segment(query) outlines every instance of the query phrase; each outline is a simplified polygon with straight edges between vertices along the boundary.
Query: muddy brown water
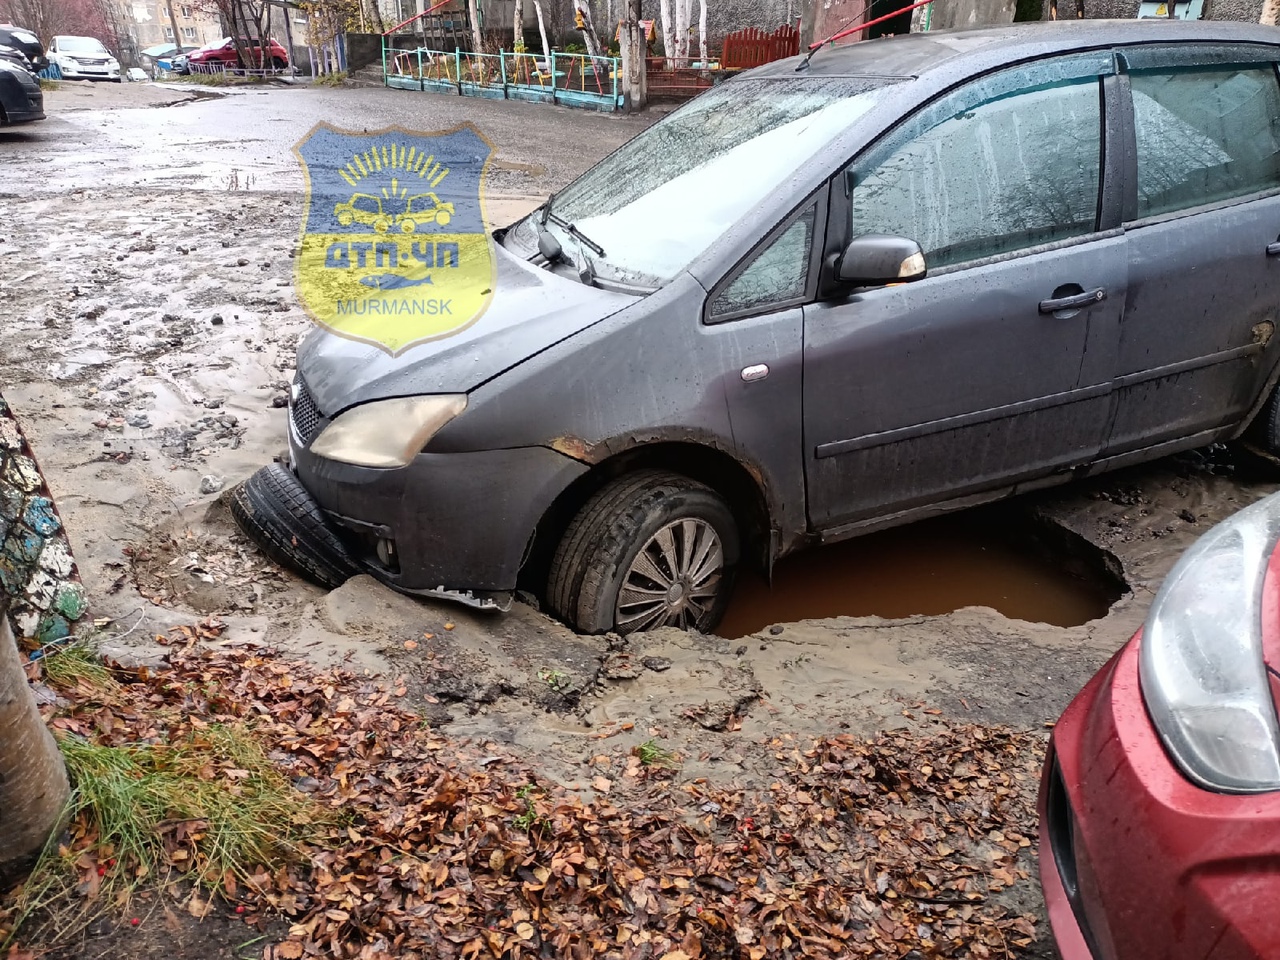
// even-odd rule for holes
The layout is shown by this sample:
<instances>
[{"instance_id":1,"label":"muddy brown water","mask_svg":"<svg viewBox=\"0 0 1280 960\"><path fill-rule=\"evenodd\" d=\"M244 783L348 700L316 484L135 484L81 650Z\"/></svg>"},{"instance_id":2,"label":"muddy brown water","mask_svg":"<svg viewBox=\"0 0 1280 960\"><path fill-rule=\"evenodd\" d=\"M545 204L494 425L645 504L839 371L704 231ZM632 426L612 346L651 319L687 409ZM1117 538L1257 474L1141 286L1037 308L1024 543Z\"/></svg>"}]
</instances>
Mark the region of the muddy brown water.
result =
<instances>
[{"instance_id":1,"label":"muddy brown water","mask_svg":"<svg viewBox=\"0 0 1280 960\"><path fill-rule=\"evenodd\" d=\"M1010 618L1070 627L1104 616L1124 588L1098 561L1059 542L1051 545L1031 531L1025 518L1010 511L971 511L912 524L787 556L775 566L772 587L758 574L741 574L726 616L715 633L733 640L783 622L843 616L876 616L887 618L945 614L968 606L990 607Z\"/></svg>"}]
</instances>

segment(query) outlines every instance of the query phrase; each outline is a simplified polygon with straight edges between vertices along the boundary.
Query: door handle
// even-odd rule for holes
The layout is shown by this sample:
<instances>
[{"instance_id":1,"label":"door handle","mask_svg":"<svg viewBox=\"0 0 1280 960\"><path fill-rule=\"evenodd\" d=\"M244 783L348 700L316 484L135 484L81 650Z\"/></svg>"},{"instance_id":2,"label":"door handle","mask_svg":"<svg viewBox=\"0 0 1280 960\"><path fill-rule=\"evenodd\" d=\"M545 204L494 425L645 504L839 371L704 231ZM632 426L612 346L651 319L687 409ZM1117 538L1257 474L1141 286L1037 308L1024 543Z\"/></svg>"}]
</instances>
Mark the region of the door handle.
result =
<instances>
[{"instance_id":1,"label":"door handle","mask_svg":"<svg viewBox=\"0 0 1280 960\"><path fill-rule=\"evenodd\" d=\"M1275 242L1269 243L1266 247L1266 254L1269 256L1275 256L1280 255L1280 239Z\"/></svg>"},{"instance_id":2,"label":"door handle","mask_svg":"<svg viewBox=\"0 0 1280 960\"><path fill-rule=\"evenodd\" d=\"M1105 300L1107 295L1104 288L1096 288L1096 289L1069 296L1044 300L1039 303L1039 313L1044 314L1051 314L1068 310L1083 308Z\"/></svg>"}]
</instances>

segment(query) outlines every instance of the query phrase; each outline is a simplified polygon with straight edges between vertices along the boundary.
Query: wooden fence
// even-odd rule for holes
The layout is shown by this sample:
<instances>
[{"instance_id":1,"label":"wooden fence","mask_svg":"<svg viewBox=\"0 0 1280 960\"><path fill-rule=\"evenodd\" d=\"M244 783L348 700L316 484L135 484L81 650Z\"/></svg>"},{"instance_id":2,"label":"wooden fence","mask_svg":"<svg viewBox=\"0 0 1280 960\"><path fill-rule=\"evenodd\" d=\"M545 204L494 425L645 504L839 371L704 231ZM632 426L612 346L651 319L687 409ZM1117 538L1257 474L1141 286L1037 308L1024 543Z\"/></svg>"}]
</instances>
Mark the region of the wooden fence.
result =
<instances>
[{"instance_id":1,"label":"wooden fence","mask_svg":"<svg viewBox=\"0 0 1280 960\"><path fill-rule=\"evenodd\" d=\"M705 65L692 57L681 60L648 56L646 64L648 96L654 100L689 99L714 85L716 81L737 71L756 67L776 60L798 55L800 46L799 30L795 26L783 25L771 33L758 28L744 28L725 37L721 54Z\"/></svg>"},{"instance_id":2,"label":"wooden fence","mask_svg":"<svg viewBox=\"0 0 1280 960\"><path fill-rule=\"evenodd\" d=\"M727 35L724 41L721 65L726 69L745 69L763 65L776 60L798 55L800 46L800 34L797 26L783 25L770 34L759 28L747 28Z\"/></svg>"}]
</instances>

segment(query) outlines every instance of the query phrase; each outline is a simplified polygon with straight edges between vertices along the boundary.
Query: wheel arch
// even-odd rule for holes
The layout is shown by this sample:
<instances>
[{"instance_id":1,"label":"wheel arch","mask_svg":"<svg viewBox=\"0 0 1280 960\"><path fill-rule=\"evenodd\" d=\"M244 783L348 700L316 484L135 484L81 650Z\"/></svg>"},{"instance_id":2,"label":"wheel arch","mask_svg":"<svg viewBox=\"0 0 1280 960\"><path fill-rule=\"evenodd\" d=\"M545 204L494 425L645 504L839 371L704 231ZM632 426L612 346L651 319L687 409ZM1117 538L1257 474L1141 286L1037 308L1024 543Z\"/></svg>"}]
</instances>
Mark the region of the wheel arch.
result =
<instances>
[{"instance_id":1,"label":"wheel arch","mask_svg":"<svg viewBox=\"0 0 1280 960\"><path fill-rule=\"evenodd\" d=\"M767 574L775 554L768 490L759 472L721 449L693 440L654 440L594 459L595 448L564 440L552 445L561 453L591 464L591 469L564 489L545 511L531 535L520 573L521 589L541 595L556 547L570 522L592 495L616 477L644 468L664 469L703 483L724 498L737 523L742 540L741 562Z\"/></svg>"}]
</instances>

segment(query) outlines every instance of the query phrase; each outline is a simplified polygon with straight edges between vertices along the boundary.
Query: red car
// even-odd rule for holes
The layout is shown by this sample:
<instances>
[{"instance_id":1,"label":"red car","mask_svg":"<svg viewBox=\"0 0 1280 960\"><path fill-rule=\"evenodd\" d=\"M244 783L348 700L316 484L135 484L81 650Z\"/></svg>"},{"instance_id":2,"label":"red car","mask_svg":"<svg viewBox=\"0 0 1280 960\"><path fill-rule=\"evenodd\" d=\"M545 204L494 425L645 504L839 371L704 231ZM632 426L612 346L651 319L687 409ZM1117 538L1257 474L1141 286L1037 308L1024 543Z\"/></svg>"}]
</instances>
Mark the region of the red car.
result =
<instances>
[{"instance_id":1,"label":"red car","mask_svg":"<svg viewBox=\"0 0 1280 960\"><path fill-rule=\"evenodd\" d=\"M218 64L228 67L244 68L235 40L231 38L224 38L190 53L187 58L187 64L212 66ZM288 51L274 39L270 39L266 58L267 66L277 70L284 69L288 64ZM241 39L240 45L252 62L248 66L252 69L263 69L263 58L260 52L260 42L256 39Z\"/></svg>"},{"instance_id":2,"label":"red car","mask_svg":"<svg viewBox=\"0 0 1280 960\"><path fill-rule=\"evenodd\" d=\"M1250 506L1205 533L1176 564L1158 594L1142 629L1077 696L1053 731L1040 792L1040 874L1053 931L1063 960L1156 960L1280 957L1280 732L1276 704L1280 688L1280 497L1277 493Z\"/></svg>"}]
</instances>

